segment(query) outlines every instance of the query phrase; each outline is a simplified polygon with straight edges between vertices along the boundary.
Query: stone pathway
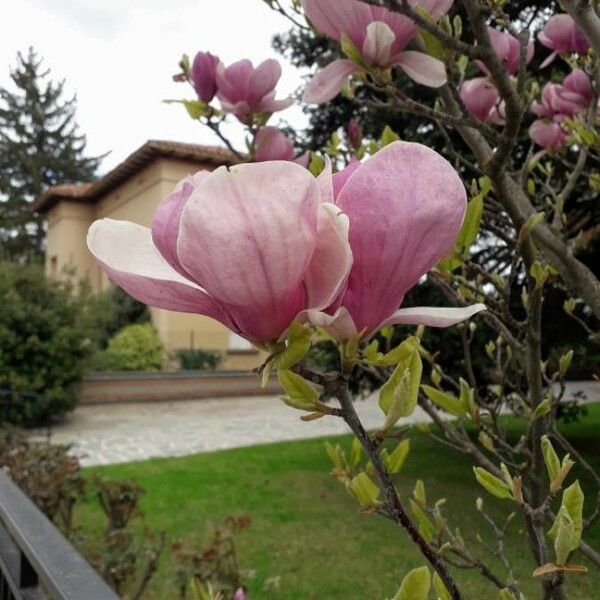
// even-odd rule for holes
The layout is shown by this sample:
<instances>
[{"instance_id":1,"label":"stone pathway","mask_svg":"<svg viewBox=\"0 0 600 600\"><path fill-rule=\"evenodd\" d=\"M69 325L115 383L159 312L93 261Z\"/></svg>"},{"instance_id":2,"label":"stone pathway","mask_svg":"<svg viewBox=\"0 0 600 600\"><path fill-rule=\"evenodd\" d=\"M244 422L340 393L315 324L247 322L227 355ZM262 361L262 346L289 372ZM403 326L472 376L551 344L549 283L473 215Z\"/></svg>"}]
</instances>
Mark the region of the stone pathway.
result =
<instances>
[{"instance_id":1,"label":"stone pathway","mask_svg":"<svg viewBox=\"0 0 600 600\"><path fill-rule=\"evenodd\" d=\"M274 395L257 397L227 398L166 402L80 406L62 423L52 428L51 440L56 443L71 444L74 452L85 466L133 461L156 457L180 456L202 452L274 442L342 434L347 432L346 426L339 418L327 417L311 422L300 421L301 413L286 406ZM357 410L366 427L372 429L382 426L383 419L375 395L356 403ZM568 396L581 389L590 400L600 400L600 383L594 382L570 383ZM425 422L429 417L418 407L411 417L410 422ZM39 437L45 435L42 430L32 431L32 436Z\"/></svg>"}]
</instances>

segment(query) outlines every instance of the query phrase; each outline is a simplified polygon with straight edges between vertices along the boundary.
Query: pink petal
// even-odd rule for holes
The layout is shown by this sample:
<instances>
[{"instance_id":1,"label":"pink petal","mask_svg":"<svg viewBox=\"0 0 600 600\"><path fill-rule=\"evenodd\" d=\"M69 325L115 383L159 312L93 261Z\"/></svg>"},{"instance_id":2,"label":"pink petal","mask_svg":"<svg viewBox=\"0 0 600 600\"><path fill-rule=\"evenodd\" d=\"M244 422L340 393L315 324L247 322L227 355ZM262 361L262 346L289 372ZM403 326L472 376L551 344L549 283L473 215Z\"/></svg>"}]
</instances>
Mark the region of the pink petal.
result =
<instances>
[{"instance_id":1,"label":"pink petal","mask_svg":"<svg viewBox=\"0 0 600 600\"><path fill-rule=\"evenodd\" d=\"M261 112L269 113L278 112L284 110L293 104L293 99L289 98L288 99L274 100L275 92L272 93L272 94L265 97L256 108Z\"/></svg>"},{"instance_id":2,"label":"pink petal","mask_svg":"<svg viewBox=\"0 0 600 600\"><path fill-rule=\"evenodd\" d=\"M461 86L459 92L460 97L468 111L477 119L481 121L488 121L493 110L500 100L500 97L497 89L489 79L485 77L479 77L465 81Z\"/></svg>"},{"instance_id":3,"label":"pink petal","mask_svg":"<svg viewBox=\"0 0 600 600\"><path fill-rule=\"evenodd\" d=\"M326 154L324 158L325 164L323 171L317 176L317 182L320 193L321 202L325 202L334 203L333 181L332 176L332 166L330 157Z\"/></svg>"},{"instance_id":4,"label":"pink petal","mask_svg":"<svg viewBox=\"0 0 600 600\"><path fill-rule=\"evenodd\" d=\"M383 321L379 328L386 326L399 324L408 325L424 325L434 327L448 327L468 319L477 313L487 309L484 304L479 303L470 306L457 308L437 307L419 307L403 308L398 310L392 315Z\"/></svg>"},{"instance_id":5,"label":"pink petal","mask_svg":"<svg viewBox=\"0 0 600 600\"><path fill-rule=\"evenodd\" d=\"M178 255L183 266L212 296L224 305L247 337L254 340L276 339L287 328L297 312L304 308L304 292L302 278L311 260L315 248L319 193L315 179L307 170L292 162L273 161L232 166L229 170L222 167L213 172L187 202L183 212L178 243Z\"/></svg>"},{"instance_id":6,"label":"pink petal","mask_svg":"<svg viewBox=\"0 0 600 600\"><path fill-rule=\"evenodd\" d=\"M299 314L297 318L301 322L309 321L312 325L322 327L330 336L339 341L348 340L356 336L358 331L348 311L343 306L332 315L316 310L306 310Z\"/></svg>"},{"instance_id":7,"label":"pink petal","mask_svg":"<svg viewBox=\"0 0 600 600\"><path fill-rule=\"evenodd\" d=\"M335 199L337 199L343 187L349 178L360 166L360 161L356 157L352 157L351 161L345 168L338 172L333 175L333 194Z\"/></svg>"},{"instance_id":8,"label":"pink petal","mask_svg":"<svg viewBox=\"0 0 600 600\"><path fill-rule=\"evenodd\" d=\"M264 97L271 93L274 89L281 76L281 67L278 61L274 59L267 59L257 66L250 77L248 85L248 93L247 100L250 106L257 106Z\"/></svg>"},{"instance_id":9,"label":"pink petal","mask_svg":"<svg viewBox=\"0 0 600 600\"><path fill-rule=\"evenodd\" d=\"M437 21L449 11L453 4L454 0L409 0L410 4L415 7L420 7L426 10L433 20Z\"/></svg>"},{"instance_id":10,"label":"pink petal","mask_svg":"<svg viewBox=\"0 0 600 600\"><path fill-rule=\"evenodd\" d=\"M462 222L466 205L466 194L463 184L452 166L436 152L419 143L395 142L384 148L361 165L343 186L336 203L350 219L350 242L354 257L354 263L342 303L349 311L359 329L372 329L397 310L406 292L451 249Z\"/></svg>"},{"instance_id":11,"label":"pink petal","mask_svg":"<svg viewBox=\"0 0 600 600\"><path fill-rule=\"evenodd\" d=\"M294 146L292 140L288 138L285 134L275 127L267 126L261 128L256 135L255 139L256 157L256 161L283 160L292 160L294 155Z\"/></svg>"},{"instance_id":12,"label":"pink petal","mask_svg":"<svg viewBox=\"0 0 600 600\"><path fill-rule=\"evenodd\" d=\"M398 56L397 63L414 81L423 85L436 88L443 85L448 81L444 64L439 60L423 53L412 51L404 51Z\"/></svg>"},{"instance_id":13,"label":"pink petal","mask_svg":"<svg viewBox=\"0 0 600 600\"><path fill-rule=\"evenodd\" d=\"M177 271L185 277L188 276L180 264L177 254L177 240L181 215L185 204L190 196L198 186L211 173L208 171L200 171L187 177L179 182L172 193L159 204L153 218L151 226L153 243L168 263Z\"/></svg>"},{"instance_id":14,"label":"pink petal","mask_svg":"<svg viewBox=\"0 0 600 600\"><path fill-rule=\"evenodd\" d=\"M387 24L380 21L370 23L367 27L367 34L362 47L362 55L369 64L383 66L387 66L391 55L391 50L396 38L396 36Z\"/></svg>"},{"instance_id":15,"label":"pink petal","mask_svg":"<svg viewBox=\"0 0 600 600\"><path fill-rule=\"evenodd\" d=\"M352 264L352 254L348 240L349 219L332 203L322 203L319 207L316 248L304 279L307 295L307 305L317 309L323 309L329 306L341 292L346 283Z\"/></svg>"},{"instance_id":16,"label":"pink petal","mask_svg":"<svg viewBox=\"0 0 600 600\"><path fill-rule=\"evenodd\" d=\"M303 98L303 102L319 104L330 101L337 95L350 75L359 71L359 69L352 61L344 59L340 59L334 61L318 72L314 76L304 91Z\"/></svg>"},{"instance_id":17,"label":"pink petal","mask_svg":"<svg viewBox=\"0 0 600 600\"><path fill-rule=\"evenodd\" d=\"M217 66L216 77L219 98L223 97L227 101L232 104L242 100L247 100L247 93L250 78L253 72L253 66L250 60L245 59L236 62L227 67L221 63Z\"/></svg>"},{"instance_id":18,"label":"pink petal","mask_svg":"<svg viewBox=\"0 0 600 600\"><path fill-rule=\"evenodd\" d=\"M174 270L161 255L153 244L150 229L137 224L109 219L102 219L93 223L89 230L87 240L88 248L112 281L138 300L152 306L169 310L202 314L214 318L236 332L235 327L221 306L194 282L184 277Z\"/></svg>"},{"instance_id":19,"label":"pink petal","mask_svg":"<svg viewBox=\"0 0 600 600\"><path fill-rule=\"evenodd\" d=\"M528 132L531 139L538 145L547 150L556 151L562 148L565 144L567 137L559 122L549 121L538 119L532 123Z\"/></svg>"},{"instance_id":20,"label":"pink petal","mask_svg":"<svg viewBox=\"0 0 600 600\"><path fill-rule=\"evenodd\" d=\"M553 63L557 56L558 56L558 52L553 52L547 56L542 62L540 65L540 69L545 69L549 64Z\"/></svg>"},{"instance_id":21,"label":"pink petal","mask_svg":"<svg viewBox=\"0 0 600 600\"><path fill-rule=\"evenodd\" d=\"M190 73L194 88L200 100L207 103L211 101L215 95L217 89L216 76L216 70L220 60L209 52L198 52L194 59Z\"/></svg>"}]
</instances>

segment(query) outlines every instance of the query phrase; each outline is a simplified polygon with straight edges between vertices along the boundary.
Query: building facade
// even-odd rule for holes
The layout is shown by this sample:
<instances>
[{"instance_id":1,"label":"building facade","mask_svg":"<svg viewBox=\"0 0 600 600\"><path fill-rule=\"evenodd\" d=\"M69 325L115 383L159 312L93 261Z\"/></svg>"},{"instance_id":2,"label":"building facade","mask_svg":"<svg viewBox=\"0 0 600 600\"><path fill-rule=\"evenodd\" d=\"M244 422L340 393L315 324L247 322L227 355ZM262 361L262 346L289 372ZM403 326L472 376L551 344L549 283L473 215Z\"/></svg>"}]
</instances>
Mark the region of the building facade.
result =
<instances>
[{"instance_id":1,"label":"building facade","mask_svg":"<svg viewBox=\"0 0 600 600\"><path fill-rule=\"evenodd\" d=\"M202 169L212 170L219 166L233 164L235 160L232 154L222 148L163 141L149 141L102 178L92 183L58 185L46 191L35 200L33 209L45 217L47 224L45 263L46 274L55 278L74 276L87 279L96 293L105 290L112 284L98 266L87 248L87 230L94 220L104 218L127 220L149 227L157 206L173 189L177 182L187 175ZM222 369L245 370L256 367L260 361L260 353L244 340L226 329L223 325L207 317L151 308L152 320L158 331L167 351L190 347L219 350L223 356Z\"/></svg>"}]
</instances>

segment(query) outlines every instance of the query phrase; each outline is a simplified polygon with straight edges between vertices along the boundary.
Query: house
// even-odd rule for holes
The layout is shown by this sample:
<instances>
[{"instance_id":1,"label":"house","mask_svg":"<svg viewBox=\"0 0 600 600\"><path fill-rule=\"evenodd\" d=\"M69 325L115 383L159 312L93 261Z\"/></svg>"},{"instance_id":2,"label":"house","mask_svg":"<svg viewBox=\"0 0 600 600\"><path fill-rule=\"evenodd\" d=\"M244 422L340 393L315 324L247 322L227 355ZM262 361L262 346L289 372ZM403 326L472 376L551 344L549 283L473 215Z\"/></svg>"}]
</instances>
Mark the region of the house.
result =
<instances>
[{"instance_id":1,"label":"house","mask_svg":"<svg viewBox=\"0 0 600 600\"><path fill-rule=\"evenodd\" d=\"M47 223L45 265L46 273L53 278L64 277L71 273L88 279L94 291L99 292L108 288L112 284L98 266L87 248L86 239L88 228L94 220L105 217L132 221L149 227L158 203L172 191L177 182L187 175L201 169L212 170L219 166L233 164L236 157L223 148L175 142L151 140L147 142L99 180L90 183L57 185L49 189L35 199L32 209L43 215ZM243 370L253 368L260 363L260 353L246 341L228 330L221 324L207 317L151 308L152 320L162 339L167 351L190 347L220 350L223 356L222 368L230 370Z\"/></svg>"}]
</instances>

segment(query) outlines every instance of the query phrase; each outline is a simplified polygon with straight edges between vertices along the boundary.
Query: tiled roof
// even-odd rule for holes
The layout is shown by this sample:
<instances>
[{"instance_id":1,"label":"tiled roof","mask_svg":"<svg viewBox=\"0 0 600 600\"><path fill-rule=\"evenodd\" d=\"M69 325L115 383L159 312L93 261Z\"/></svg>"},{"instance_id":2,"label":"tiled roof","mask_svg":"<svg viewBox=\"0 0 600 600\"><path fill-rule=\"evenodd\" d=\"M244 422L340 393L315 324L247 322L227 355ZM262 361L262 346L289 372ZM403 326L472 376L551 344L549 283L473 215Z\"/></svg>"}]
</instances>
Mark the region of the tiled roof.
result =
<instances>
[{"instance_id":1,"label":"tiled roof","mask_svg":"<svg viewBox=\"0 0 600 600\"><path fill-rule=\"evenodd\" d=\"M178 159L201 163L208 163L216 166L234 164L237 160L234 154L225 148L160 140L149 140L104 176L96 181L88 183L72 184L61 184L50 188L38 196L31 205L31 210L42 213L48 210L57 202L64 199L79 200L91 202L104 195L137 173L156 159L162 157Z\"/></svg>"}]
</instances>

